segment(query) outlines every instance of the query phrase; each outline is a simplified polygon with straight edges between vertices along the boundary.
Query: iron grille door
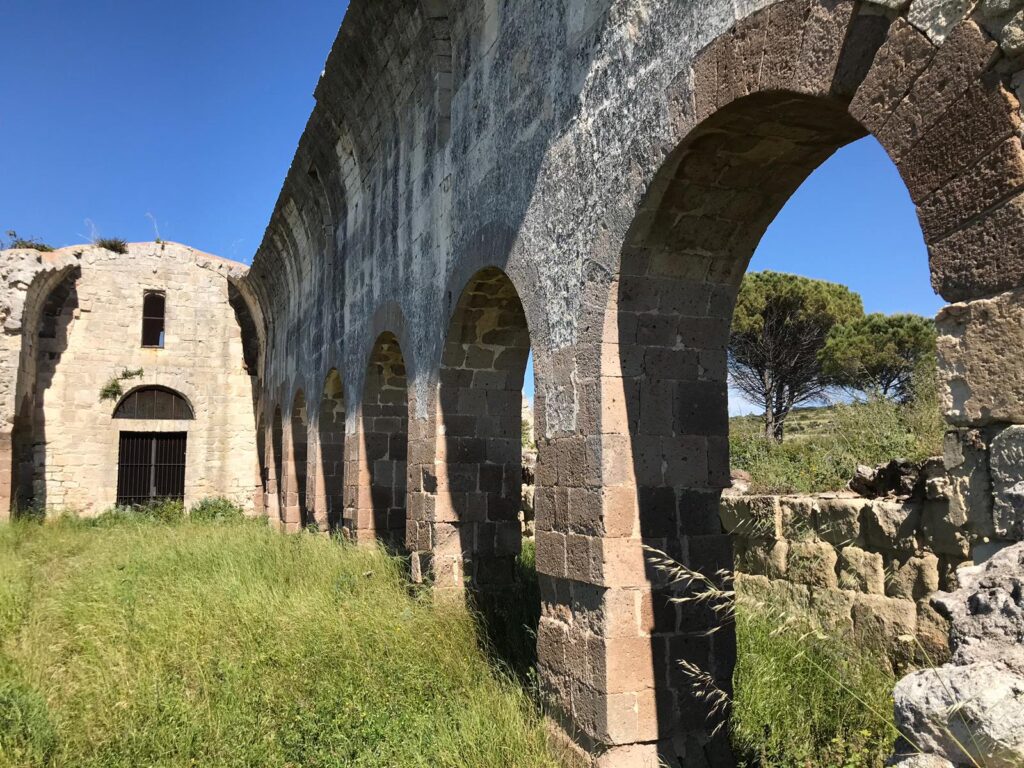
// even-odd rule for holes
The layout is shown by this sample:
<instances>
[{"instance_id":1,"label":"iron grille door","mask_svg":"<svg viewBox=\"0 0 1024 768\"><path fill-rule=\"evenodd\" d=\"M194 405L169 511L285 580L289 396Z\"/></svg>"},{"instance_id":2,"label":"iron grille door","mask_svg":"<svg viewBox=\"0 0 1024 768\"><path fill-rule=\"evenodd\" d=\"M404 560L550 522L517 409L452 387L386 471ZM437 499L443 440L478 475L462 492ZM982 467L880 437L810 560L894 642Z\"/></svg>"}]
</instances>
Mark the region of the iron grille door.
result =
<instances>
[{"instance_id":1,"label":"iron grille door","mask_svg":"<svg viewBox=\"0 0 1024 768\"><path fill-rule=\"evenodd\" d=\"M117 505L135 505L166 499L183 501L187 433L163 433L121 432L120 437L117 500Z\"/></svg>"}]
</instances>

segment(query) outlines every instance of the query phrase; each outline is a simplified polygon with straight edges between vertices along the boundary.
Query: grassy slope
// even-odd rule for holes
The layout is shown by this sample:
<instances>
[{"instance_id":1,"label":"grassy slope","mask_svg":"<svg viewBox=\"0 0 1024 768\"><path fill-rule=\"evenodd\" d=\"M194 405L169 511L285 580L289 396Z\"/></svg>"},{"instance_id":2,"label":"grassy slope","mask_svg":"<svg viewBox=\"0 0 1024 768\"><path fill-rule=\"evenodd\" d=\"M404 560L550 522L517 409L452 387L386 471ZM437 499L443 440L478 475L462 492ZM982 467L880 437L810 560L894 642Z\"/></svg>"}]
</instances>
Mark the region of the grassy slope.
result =
<instances>
[{"instance_id":1,"label":"grassy slope","mask_svg":"<svg viewBox=\"0 0 1024 768\"><path fill-rule=\"evenodd\" d=\"M785 439L781 445L764 440L759 417L744 416L730 419L730 450L732 468L748 471L752 477L751 491L761 493L813 493L844 489L859 463L871 466L897 458L920 460L941 453L944 428L937 403L927 399L905 407L877 397L863 402L797 410L786 423Z\"/></svg>"},{"instance_id":2,"label":"grassy slope","mask_svg":"<svg viewBox=\"0 0 1024 768\"><path fill-rule=\"evenodd\" d=\"M25 524L0 527L0 765L38 766L555 766L542 723L519 688L496 674L477 644L474 622L461 605L433 605L408 593L396 562L375 551L358 550L318 537L277 535L256 524L126 523L104 527L67 522L44 526Z\"/></svg>"}]
</instances>

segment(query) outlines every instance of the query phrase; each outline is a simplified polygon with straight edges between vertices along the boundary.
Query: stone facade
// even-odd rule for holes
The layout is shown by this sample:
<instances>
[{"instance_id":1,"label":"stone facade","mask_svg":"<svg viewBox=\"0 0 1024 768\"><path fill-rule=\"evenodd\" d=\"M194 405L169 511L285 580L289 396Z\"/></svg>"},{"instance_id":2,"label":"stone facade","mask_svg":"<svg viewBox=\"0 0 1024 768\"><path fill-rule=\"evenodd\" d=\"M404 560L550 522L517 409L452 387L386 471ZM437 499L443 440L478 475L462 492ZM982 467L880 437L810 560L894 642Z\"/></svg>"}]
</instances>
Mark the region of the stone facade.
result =
<instances>
[{"instance_id":1,"label":"stone facade","mask_svg":"<svg viewBox=\"0 0 1024 768\"><path fill-rule=\"evenodd\" d=\"M54 253L4 252L0 258L5 265L22 264L17 280L7 282L8 335L21 363L17 392L5 395L13 428L12 455L16 506L93 515L115 504L118 492L119 438L122 432L169 432L186 433L185 500L187 506L207 496L226 496L252 511L259 481L254 416L255 380L246 363L255 369L254 344L245 350L238 310L245 304L231 284L243 276L246 267L171 243L130 244L125 255L90 246L62 249ZM160 386L181 394L192 408L192 419L162 420L112 417L121 397L101 401L101 389L123 371L142 369L142 376L122 381L124 396L141 387ZM166 298L165 341L162 349L142 347L143 295L147 291L163 292Z\"/></svg>"}]
</instances>

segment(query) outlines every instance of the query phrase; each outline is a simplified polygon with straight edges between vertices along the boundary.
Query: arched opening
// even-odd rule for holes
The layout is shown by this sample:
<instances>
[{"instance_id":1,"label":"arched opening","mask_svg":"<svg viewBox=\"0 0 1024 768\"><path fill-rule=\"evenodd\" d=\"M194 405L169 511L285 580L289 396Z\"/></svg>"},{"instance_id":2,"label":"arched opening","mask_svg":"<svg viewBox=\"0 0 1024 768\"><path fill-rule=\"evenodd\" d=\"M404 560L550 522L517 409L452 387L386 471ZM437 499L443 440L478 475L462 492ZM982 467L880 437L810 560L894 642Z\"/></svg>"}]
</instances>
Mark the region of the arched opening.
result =
<instances>
[{"instance_id":1,"label":"arched opening","mask_svg":"<svg viewBox=\"0 0 1024 768\"><path fill-rule=\"evenodd\" d=\"M193 409L184 396L169 388L158 386L142 386L132 390L120 400L114 411L113 418L118 419L183 420L194 419Z\"/></svg>"},{"instance_id":2,"label":"arched opening","mask_svg":"<svg viewBox=\"0 0 1024 768\"><path fill-rule=\"evenodd\" d=\"M146 504L162 500L184 501L187 445L187 432L147 429L139 425L127 425L133 428L120 430L119 437L117 493L116 503L123 506ZM183 395L166 387L154 386L142 386L132 390L119 401L113 414L114 419L138 421L188 421L194 418L192 407Z\"/></svg>"},{"instance_id":3,"label":"arched opening","mask_svg":"<svg viewBox=\"0 0 1024 768\"><path fill-rule=\"evenodd\" d=\"M305 397L302 390L298 390L293 399L290 422L289 449L285 471L285 497L284 518L288 530L296 530L304 528L310 523L307 507L308 422Z\"/></svg>"},{"instance_id":4,"label":"arched opening","mask_svg":"<svg viewBox=\"0 0 1024 768\"><path fill-rule=\"evenodd\" d=\"M365 378L360 415L360 449L354 513L348 523L351 535L358 541L378 540L397 550L404 550L406 539L406 509L408 438L408 399L406 366L398 340L393 333L385 332L377 340L372 351Z\"/></svg>"},{"instance_id":5,"label":"arched opening","mask_svg":"<svg viewBox=\"0 0 1024 768\"><path fill-rule=\"evenodd\" d=\"M733 542L723 529L719 509L721 491L730 485L727 364L732 316L741 280L765 230L800 184L837 149L867 134L839 100L776 92L742 98L721 109L694 130L665 163L627 237L614 301L618 328L620 395L625 407L619 415L606 407L603 428L628 430L633 473L622 485L635 495L641 544L665 553L688 568L710 577L733 568ZM647 649L637 661L644 674L631 684L654 693L651 705L657 714L644 737L659 742L658 754L671 763L683 755L672 739L684 734L691 748L699 747L710 759L729 753L728 729L715 730L724 714L679 666L681 660L712 675L716 688L731 694L736 642L734 627L699 603L674 601L686 591L670 583L648 555L645 576L638 574L633 585L653 606Z\"/></svg>"},{"instance_id":6,"label":"arched opening","mask_svg":"<svg viewBox=\"0 0 1024 768\"><path fill-rule=\"evenodd\" d=\"M523 383L530 351L530 338L522 303L510 279L499 268L487 268L473 276L460 297L449 328L440 370L439 399L444 462L438 467L437 520L436 540L448 544L435 550L435 556L449 561L455 579L468 582L485 620L493 645L520 673L533 666L540 602L530 540L525 563L523 557L523 528L520 517L523 477ZM457 531L457 536L448 535L445 529Z\"/></svg>"},{"instance_id":7,"label":"arched opening","mask_svg":"<svg viewBox=\"0 0 1024 768\"><path fill-rule=\"evenodd\" d=\"M344 478L346 414L342 380L337 370L332 369L328 374L323 387L318 417L318 441L319 457L314 508L316 521L321 530L335 531L340 527L344 508Z\"/></svg>"}]
</instances>

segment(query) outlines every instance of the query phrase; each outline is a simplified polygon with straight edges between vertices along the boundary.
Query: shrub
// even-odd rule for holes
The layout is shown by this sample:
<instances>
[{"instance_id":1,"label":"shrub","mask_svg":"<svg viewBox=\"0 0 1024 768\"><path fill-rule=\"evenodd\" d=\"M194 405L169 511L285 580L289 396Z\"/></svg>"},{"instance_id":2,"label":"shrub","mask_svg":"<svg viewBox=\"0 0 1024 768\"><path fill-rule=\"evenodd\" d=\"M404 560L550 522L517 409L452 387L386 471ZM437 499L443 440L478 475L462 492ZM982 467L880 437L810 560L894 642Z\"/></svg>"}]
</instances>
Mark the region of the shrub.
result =
<instances>
[{"instance_id":1,"label":"shrub","mask_svg":"<svg viewBox=\"0 0 1024 768\"><path fill-rule=\"evenodd\" d=\"M196 521L219 522L230 522L244 520L244 512L239 506L227 499L220 497L204 498L190 509L190 518Z\"/></svg>"},{"instance_id":2,"label":"shrub","mask_svg":"<svg viewBox=\"0 0 1024 768\"><path fill-rule=\"evenodd\" d=\"M115 525L126 522L156 523L171 524L182 522L185 518L185 511L183 503L177 500L166 499L153 501L144 504L125 506L116 506L104 512L95 519L95 524L101 526Z\"/></svg>"},{"instance_id":3,"label":"shrub","mask_svg":"<svg viewBox=\"0 0 1024 768\"><path fill-rule=\"evenodd\" d=\"M20 237L15 230L9 230L7 234L10 240L5 246L10 249L25 249L34 250L42 252L51 252L55 250L51 245L36 239Z\"/></svg>"},{"instance_id":4,"label":"shrub","mask_svg":"<svg viewBox=\"0 0 1024 768\"><path fill-rule=\"evenodd\" d=\"M123 239L115 238L100 238L94 241L95 246L111 251L118 254L128 254L128 249L127 244Z\"/></svg>"}]
</instances>

